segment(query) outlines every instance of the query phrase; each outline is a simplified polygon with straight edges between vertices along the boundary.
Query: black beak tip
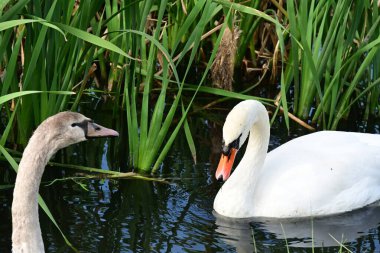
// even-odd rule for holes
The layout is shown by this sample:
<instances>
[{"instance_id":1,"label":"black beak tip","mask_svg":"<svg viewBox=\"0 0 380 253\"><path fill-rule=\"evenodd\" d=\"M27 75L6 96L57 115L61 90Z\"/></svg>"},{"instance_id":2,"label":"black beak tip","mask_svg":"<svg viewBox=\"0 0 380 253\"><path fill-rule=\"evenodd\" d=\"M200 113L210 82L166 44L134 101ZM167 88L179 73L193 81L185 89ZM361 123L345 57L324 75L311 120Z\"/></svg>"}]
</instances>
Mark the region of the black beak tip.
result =
<instances>
[{"instance_id":1,"label":"black beak tip","mask_svg":"<svg viewBox=\"0 0 380 253\"><path fill-rule=\"evenodd\" d=\"M217 182L224 182L223 177L222 175L218 175L220 176L216 177Z\"/></svg>"}]
</instances>

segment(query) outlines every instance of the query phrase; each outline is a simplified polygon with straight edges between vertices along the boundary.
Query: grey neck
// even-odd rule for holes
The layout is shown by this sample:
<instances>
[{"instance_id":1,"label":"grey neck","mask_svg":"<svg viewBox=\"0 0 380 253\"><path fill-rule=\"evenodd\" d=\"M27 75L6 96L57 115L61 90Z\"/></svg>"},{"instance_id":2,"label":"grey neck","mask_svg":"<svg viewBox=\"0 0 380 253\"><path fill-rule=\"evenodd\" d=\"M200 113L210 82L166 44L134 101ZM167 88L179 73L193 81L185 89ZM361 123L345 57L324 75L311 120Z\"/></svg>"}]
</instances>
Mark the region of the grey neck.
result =
<instances>
[{"instance_id":1,"label":"grey neck","mask_svg":"<svg viewBox=\"0 0 380 253\"><path fill-rule=\"evenodd\" d=\"M43 172L48 161L56 151L56 150L51 144L50 138L42 131L35 133L30 140L29 143L25 149L22 159L20 162L14 190L12 209L12 242L13 252L44 252L44 248L39 221L38 210L38 192Z\"/></svg>"}]
</instances>

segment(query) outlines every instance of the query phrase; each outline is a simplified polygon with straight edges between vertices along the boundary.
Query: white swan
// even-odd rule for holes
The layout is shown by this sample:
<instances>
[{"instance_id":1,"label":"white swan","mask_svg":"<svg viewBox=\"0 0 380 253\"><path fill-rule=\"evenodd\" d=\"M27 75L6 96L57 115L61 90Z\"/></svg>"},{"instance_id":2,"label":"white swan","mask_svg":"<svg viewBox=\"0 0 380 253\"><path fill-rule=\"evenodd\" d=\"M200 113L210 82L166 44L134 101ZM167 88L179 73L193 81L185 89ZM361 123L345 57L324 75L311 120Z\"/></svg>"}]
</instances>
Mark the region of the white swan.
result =
<instances>
[{"instance_id":1,"label":"white swan","mask_svg":"<svg viewBox=\"0 0 380 253\"><path fill-rule=\"evenodd\" d=\"M35 131L24 151L22 158L20 162L15 184L12 207L12 251L15 253L37 253L44 252L44 248L39 221L38 212L38 190L45 167L50 158L54 154L60 149L79 142L84 141L89 138L112 136L118 136L117 132L111 129L108 129L96 124L90 119L78 113L70 112L61 112L45 120Z\"/></svg>"},{"instance_id":2,"label":"white swan","mask_svg":"<svg viewBox=\"0 0 380 253\"><path fill-rule=\"evenodd\" d=\"M360 208L375 202L380 199L380 135L331 131L323 131L297 138L282 145L267 154L270 132L269 118L265 107L259 102L251 100L241 102L233 108L227 117L223 129L223 153L215 175L217 179L221 178L226 181L219 191L214 201L214 208L216 212L224 216L239 218L248 217L302 217L327 215L345 212ZM246 140L248 134L250 135L245 154L235 171L229 178L236 152Z\"/></svg>"}]
</instances>

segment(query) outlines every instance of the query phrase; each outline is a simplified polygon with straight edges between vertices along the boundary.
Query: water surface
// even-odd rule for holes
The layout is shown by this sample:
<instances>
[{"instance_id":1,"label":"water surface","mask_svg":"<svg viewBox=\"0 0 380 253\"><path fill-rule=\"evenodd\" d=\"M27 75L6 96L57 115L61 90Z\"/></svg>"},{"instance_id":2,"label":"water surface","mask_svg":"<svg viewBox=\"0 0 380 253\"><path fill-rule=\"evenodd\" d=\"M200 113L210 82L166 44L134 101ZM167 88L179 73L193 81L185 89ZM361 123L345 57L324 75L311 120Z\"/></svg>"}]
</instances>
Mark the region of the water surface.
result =
<instances>
[{"instance_id":1,"label":"water surface","mask_svg":"<svg viewBox=\"0 0 380 253\"><path fill-rule=\"evenodd\" d=\"M177 139L171 152L162 167L160 176L168 178L166 183L126 179L79 179L83 174L70 169L47 167L40 192L61 228L75 247L81 252L274 252L287 252L287 248L292 252L312 252L312 246L315 252L336 252L340 249L339 242L344 242L344 247L354 252L380 252L379 237L380 207L369 207L342 215L302 220L292 219L285 220L271 219L227 219L219 216L212 211L213 199L221 185L213 177L219 154L221 140L219 128L214 128L215 124L202 119L194 119L192 123L198 149L198 163L194 165L183 136ZM127 151L116 148L120 146L120 140L96 140L72 146L56 156L56 160L108 169L125 170ZM0 233L0 252L10 252L11 220L10 208L13 188L0 191L0 210L1 214ZM47 252L71 252L57 230L44 213L40 212L41 227ZM297 130L289 136L281 125L273 128L270 148L274 148L289 139L300 134ZM14 174L2 164L0 178L2 185L13 178ZM53 179L73 176L72 180L58 181L51 185L45 185ZM108 125L101 120L97 120L100 124Z\"/></svg>"}]
</instances>

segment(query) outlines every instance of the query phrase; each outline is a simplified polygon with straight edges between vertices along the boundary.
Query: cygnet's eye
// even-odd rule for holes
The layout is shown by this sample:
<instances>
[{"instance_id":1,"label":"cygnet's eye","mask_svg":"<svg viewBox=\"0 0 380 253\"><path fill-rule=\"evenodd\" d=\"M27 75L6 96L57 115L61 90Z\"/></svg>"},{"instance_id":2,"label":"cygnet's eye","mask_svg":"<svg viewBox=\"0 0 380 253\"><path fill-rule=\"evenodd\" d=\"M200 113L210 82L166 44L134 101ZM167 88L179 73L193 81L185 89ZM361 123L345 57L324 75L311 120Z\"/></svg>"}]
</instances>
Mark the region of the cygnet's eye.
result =
<instances>
[{"instance_id":1,"label":"cygnet's eye","mask_svg":"<svg viewBox=\"0 0 380 253\"><path fill-rule=\"evenodd\" d=\"M84 129L90 121L90 123L94 122L91 120L84 120L81 122L75 122L71 124L72 127L76 127L76 126L80 127Z\"/></svg>"}]
</instances>

